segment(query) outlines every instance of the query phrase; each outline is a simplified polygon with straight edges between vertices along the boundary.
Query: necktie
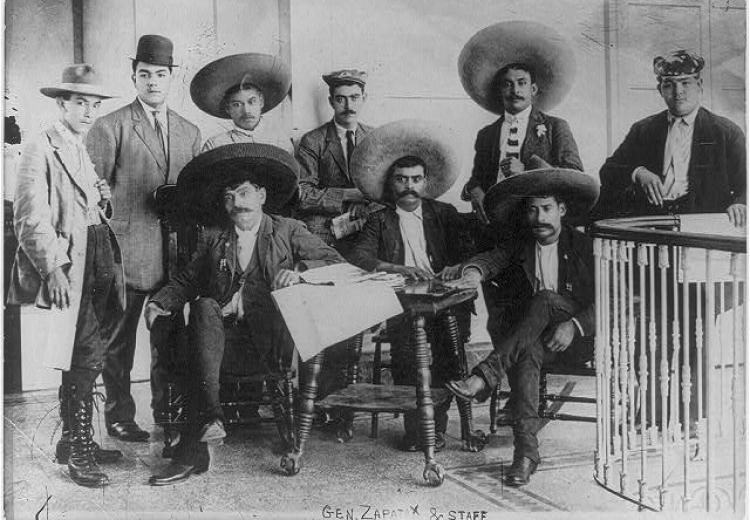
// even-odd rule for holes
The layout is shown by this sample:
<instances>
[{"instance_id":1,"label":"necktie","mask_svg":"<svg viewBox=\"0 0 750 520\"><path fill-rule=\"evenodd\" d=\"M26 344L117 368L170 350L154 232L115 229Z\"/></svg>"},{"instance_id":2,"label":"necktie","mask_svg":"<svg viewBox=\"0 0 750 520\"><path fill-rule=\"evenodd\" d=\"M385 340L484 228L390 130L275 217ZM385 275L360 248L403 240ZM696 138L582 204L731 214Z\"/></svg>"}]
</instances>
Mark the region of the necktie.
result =
<instances>
[{"instance_id":1,"label":"necktie","mask_svg":"<svg viewBox=\"0 0 750 520\"><path fill-rule=\"evenodd\" d=\"M347 166L349 166L355 145L354 140L354 131L348 130L346 132L346 140L347 162Z\"/></svg>"},{"instance_id":2,"label":"necktie","mask_svg":"<svg viewBox=\"0 0 750 520\"><path fill-rule=\"evenodd\" d=\"M670 139L671 159L666 171L664 179L664 183L665 193L672 198L676 198L684 194L682 193L669 193L675 186L676 178L677 174L686 175L690 156L690 148L691 144L688 136L689 124L682 118L678 118L674 120L670 134Z\"/></svg>"},{"instance_id":3,"label":"necktie","mask_svg":"<svg viewBox=\"0 0 750 520\"><path fill-rule=\"evenodd\" d=\"M153 111L154 121L154 126L157 136L158 137L162 147L162 151L163 151L166 158L166 145L163 130L158 117L158 111Z\"/></svg>"},{"instance_id":4,"label":"necktie","mask_svg":"<svg viewBox=\"0 0 750 520\"><path fill-rule=\"evenodd\" d=\"M506 149L505 158L520 158L520 144L518 122L518 118L512 117L509 122L510 122L508 137L506 144Z\"/></svg>"}]
</instances>

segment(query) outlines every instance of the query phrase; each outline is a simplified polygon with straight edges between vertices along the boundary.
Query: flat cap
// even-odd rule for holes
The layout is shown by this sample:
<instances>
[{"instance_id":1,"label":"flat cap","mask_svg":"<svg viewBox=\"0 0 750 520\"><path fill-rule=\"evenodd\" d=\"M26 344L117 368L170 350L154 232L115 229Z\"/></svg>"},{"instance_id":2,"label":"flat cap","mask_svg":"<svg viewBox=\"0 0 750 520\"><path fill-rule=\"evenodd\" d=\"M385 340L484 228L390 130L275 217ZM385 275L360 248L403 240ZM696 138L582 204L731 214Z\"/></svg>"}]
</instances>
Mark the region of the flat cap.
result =
<instances>
[{"instance_id":1,"label":"flat cap","mask_svg":"<svg viewBox=\"0 0 750 520\"><path fill-rule=\"evenodd\" d=\"M672 52L665 56L659 56L654 59L653 64L654 73L659 77L670 77L686 75L691 75L699 73L704 67L704 59L696 54L693 54L681 49Z\"/></svg>"},{"instance_id":2,"label":"flat cap","mask_svg":"<svg viewBox=\"0 0 750 520\"><path fill-rule=\"evenodd\" d=\"M342 70L334 71L328 74L323 75L322 78L331 88L342 84L355 83L364 87L367 80L367 72L354 69L344 69Z\"/></svg>"}]
</instances>

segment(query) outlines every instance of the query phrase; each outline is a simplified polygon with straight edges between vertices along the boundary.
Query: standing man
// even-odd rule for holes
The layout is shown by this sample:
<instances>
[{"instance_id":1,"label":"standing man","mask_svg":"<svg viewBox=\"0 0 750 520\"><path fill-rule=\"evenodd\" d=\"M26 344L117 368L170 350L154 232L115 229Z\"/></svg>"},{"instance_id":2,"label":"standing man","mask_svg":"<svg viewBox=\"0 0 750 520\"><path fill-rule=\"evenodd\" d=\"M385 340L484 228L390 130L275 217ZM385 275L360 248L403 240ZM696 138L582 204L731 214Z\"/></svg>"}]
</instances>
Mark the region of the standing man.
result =
<instances>
[{"instance_id":1,"label":"standing man","mask_svg":"<svg viewBox=\"0 0 750 520\"><path fill-rule=\"evenodd\" d=\"M600 169L602 195L597 212L600 218L651 214L726 212L733 225L744 226L746 221L746 157L745 138L740 128L729 120L713 113L700 106L703 89L701 74L704 64L704 58L679 49L664 57L655 57L652 67L657 78L657 90L664 100L667 110L638 121L631 128L624 141Z\"/></svg>"},{"instance_id":2,"label":"standing man","mask_svg":"<svg viewBox=\"0 0 750 520\"><path fill-rule=\"evenodd\" d=\"M93 385L101 370L106 348L104 332L122 314L125 293L121 253L118 242L109 225L111 191L106 180L98 178L84 146L84 136L93 123L102 100L110 97L98 83L94 69L89 64L76 64L64 69L61 84L41 89L42 94L56 100L60 116L55 123L25 147L19 167L14 204L14 229L19 241L8 298L11 304L32 304L50 310L50 327L56 333L54 349L65 352L65 360L55 366L62 369L62 382L59 391L62 436L56 447L57 462L68 465L70 478L78 485L89 487L104 487L110 480L97 464L115 462L123 457L120 451L102 449L93 439ZM68 336L71 322L76 327Z\"/></svg>"},{"instance_id":3,"label":"standing man","mask_svg":"<svg viewBox=\"0 0 750 520\"><path fill-rule=\"evenodd\" d=\"M104 362L103 377L107 396L105 418L109 434L126 441L145 442L150 435L135 423L135 405L130 389L130 374L133 364L138 324L146 297L159 288L164 281L164 252L161 225L151 200L153 191L161 185L175 182L182 168L199 152L201 141L199 129L167 107L166 98L171 84L173 67L173 44L167 37L156 35L144 35L139 39L136 56L132 61L132 79L138 97L130 104L99 119L89 134L87 146L98 174L109 182L112 189L114 214L110 223L123 246L125 271L127 279L127 304L124 315L108 332L108 347ZM164 406L164 355L165 344L175 323L166 323L164 328L151 333L152 365L151 375L152 405L156 422L160 423L160 414Z\"/></svg>"},{"instance_id":4,"label":"standing man","mask_svg":"<svg viewBox=\"0 0 750 520\"><path fill-rule=\"evenodd\" d=\"M270 111L283 101L289 91L291 84L291 73L288 66L278 57L265 54L251 53L243 53L224 57L207 64L196 74L191 83L190 90L193 101L203 111L215 117L232 120L232 128L210 138L204 143L202 151L206 151L226 144L255 142L273 145L293 154L292 140L288 135L281 135L274 131L264 122L263 115Z\"/></svg>"},{"instance_id":5,"label":"standing man","mask_svg":"<svg viewBox=\"0 0 750 520\"><path fill-rule=\"evenodd\" d=\"M398 273L415 280L430 280L445 267L462 261L470 256L470 241L457 211L452 205L435 200L452 186L458 175L457 161L449 139L436 126L420 121L406 120L387 124L371 132L364 144L355 151L352 166L355 183L368 198L387 204L385 208L370 214L349 257L350 262L366 270ZM410 317L403 315L388 321L394 384L416 384L416 370L413 353L408 348L412 323ZM459 373L459 363L447 332L445 315L428 322L427 328L433 354L432 386L441 387ZM416 411L404 413L405 434L399 447L405 451L419 451L418 418ZM436 451L444 449L450 399L435 407ZM469 337L472 303L458 306L455 312L462 341Z\"/></svg>"},{"instance_id":6,"label":"standing man","mask_svg":"<svg viewBox=\"0 0 750 520\"><path fill-rule=\"evenodd\" d=\"M297 220L265 214L264 209L279 210L295 191L298 166L291 155L273 146L243 143L224 146L201 155L187 166L180 180L186 195L208 211L203 211L205 227L196 253L187 267L151 298L146 307L146 321L150 328L171 314L181 312L184 304L191 303L187 342L196 365L191 367L191 396L188 400L188 421L171 463L150 478L150 485L168 485L209 469L208 443L225 437L219 393L219 379L227 334L232 337L237 345L252 345L255 349L242 349L233 356L269 368L279 365L273 353L281 353L284 366L289 366L293 357L294 344L282 317L272 301L271 291L300 282L299 270L343 262L343 258L332 248L310 233Z\"/></svg>"},{"instance_id":7,"label":"standing man","mask_svg":"<svg viewBox=\"0 0 750 520\"><path fill-rule=\"evenodd\" d=\"M504 219L512 212L522 211L527 226L521 233L500 243L495 249L478 255L461 265L445 269L443 279L461 278L454 285L472 287L497 275L515 276L514 268L521 267L521 284L511 311L513 315L508 332L485 360L478 364L466 380L448 382L447 388L460 399L486 399L509 371L516 371L516 377L510 379L514 396L514 460L506 475L508 485L518 486L527 484L539 462L537 433L540 426L538 414L540 370L543 362L559 356L574 363L590 359L593 355L592 343L579 340L593 335L595 327L593 246L590 238L561 221L567 216L585 216L596 201L600 188L595 179L577 170L539 169L525 172L505 179L489 190L485 202L485 208L493 219Z\"/></svg>"}]
</instances>

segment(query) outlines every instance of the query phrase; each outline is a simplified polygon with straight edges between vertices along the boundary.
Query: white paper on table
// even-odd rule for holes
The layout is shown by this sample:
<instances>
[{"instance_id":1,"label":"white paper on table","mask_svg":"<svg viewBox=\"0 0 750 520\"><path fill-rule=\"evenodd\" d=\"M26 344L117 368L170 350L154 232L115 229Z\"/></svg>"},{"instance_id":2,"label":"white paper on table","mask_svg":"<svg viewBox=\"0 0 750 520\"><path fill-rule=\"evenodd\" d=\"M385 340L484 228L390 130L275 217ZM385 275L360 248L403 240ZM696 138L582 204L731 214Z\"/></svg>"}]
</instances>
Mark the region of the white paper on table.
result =
<instances>
[{"instance_id":1,"label":"white paper on table","mask_svg":"<svg viewBox=\"0 0 750 520\"><path fill-rule=\"evenodd\" d=\"M64 309L60 309L54 306L48 310L48 328L42 363L44 367L66 371L70 370L72 358L81 294L70 294L72 305Z\"/></svg>"},{"instance_id":2,"label":"white paper on table","mask_svg":"<svg viewBox=\"0 0 750 520\"><path fill-rule=\"evenodd\" d=\"M340 286L327 286L304 284L298 284L272 292L272 296L287 326L302 360L306 361L327 347L351 337L389 318L402 313L403 309L392 288L385 284L365 282Z\"/></svg>"}]
</instances>

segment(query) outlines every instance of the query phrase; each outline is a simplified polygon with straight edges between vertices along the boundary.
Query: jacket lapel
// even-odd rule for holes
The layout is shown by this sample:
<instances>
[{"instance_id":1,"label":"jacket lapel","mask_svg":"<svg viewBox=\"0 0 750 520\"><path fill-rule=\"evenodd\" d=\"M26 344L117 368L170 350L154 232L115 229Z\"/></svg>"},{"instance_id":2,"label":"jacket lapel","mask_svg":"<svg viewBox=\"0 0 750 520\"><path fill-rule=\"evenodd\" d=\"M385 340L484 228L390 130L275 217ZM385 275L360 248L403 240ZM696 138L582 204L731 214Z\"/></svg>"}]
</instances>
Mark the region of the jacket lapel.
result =
<instances>
[{"instance_id":1,"label":"jacket lapel","mask_svg":"<svg viewBox=\"0 0 750 520\"><path fill-rule=\"evenodd\" d=\"M390 261L398 264L403 265L405 261L403 240L401 235L398 215L395 209L389 207L384 214L384 229L383 233L385 245L388 249Z\"/></svg>"},{"instance_id":2,"label":"jacket lapel","mask_svg":"<svg viewBox=\"0 0 750 520\"><path fill-rule=\"evenodd\" d=\"M328 123L326 137L326 149L330 152L339 168L345 177L349 178L348 170L342 146L337 134L335 125L333 120Z\"/></svg>"},{"instance_id":3,"label":"jacket lapel","mask_svg":"<svg viewBox=\"0 0 750 520\"><path fill-rule=\"evenodd\" d=\"M656 121L656 124L653 133L654 150L656 150L656 156L654 159L654 165L657 169L657 173L662 178L664 174L664 160L665 148L669 124L668 119L667 111L664 111Z\"/></svg>"},{"instance_id":4,"label":"jacket lapel","mask_svg":"<svg viewBox=\"0 0 750 520\"><path fill-rule=\"evenodd\" d=\"M568 231L563 225L558 243L558 281L557 285L558 289L558 293L563 293L563 291L572 292L572 286L569 282L569 277L568 268L570 257L572 253L571 249L570 238Z\"/></svg>"},{"instance_id":5,"label":"jacket lapel","mask_svg":"<svg viewBox=\"0 0 750 520\"><path fill-rule=\"evenodd\" d=\"M233 227L229 227L226 233L225 241L226 245L225 256L231 276L232 279L238 269L237 264L237 242L238 238Z\"/></svg>"},{"instance_id":6,"label":"jacket lapel","mask_svg":"<svg viewBox=\"0 0 750 520\"><path fill-rule=\"evenodd\" d=\"M713 135L715 135L708 120L706 111L701 106L698 111L694 124L690 159L688 169L688 183L691 193L701 189L700 169L708 164L709 160L707 154L710 146L715 144Z\"/></svg>"},{"instance_id":7,"label":"jacket lapel","mask_svg":"<svg viewBox=\"0 0 750 520\"><path fill-rule=\"evenodd\" d=\"M258 231L258 235L256 245L257 257L260 270L265 276L267 272L267 268L273 266L272 250L271 245L273 227L270 218L264 213L262 217L261 223ZM266 280L270 282L273 280Z\"/></svg>"},{"instance_id":8,"label":"jacket lapel","mask_svg":"<svg viewBox=\"0 0 750 520\"><path fill-rule=\"evenodd\" d=\"M498 180L501 144L500 140L502 125L504 121L504 112L493 124L491 135L492 142L491 153L491 160L492 170L494 176L493 186Z\"/></svg>"},{"instance_id":9,"label":"jacket lapel","mask_svg":"<svg viewBox=\"0 0 750 520\"><path fill-rule=\"evenodd\" d=\"M143 142L154 158L160 170L164 173L166 178L167 167L166 158L161 144L155 130L152 127L140 102L136 99L131 105L131 109L133 122L133 127L135 132Z\"/></svg>"},{"instance_id":10,"label":"jacket lapel","mask_svg":"<svg viewBox=\"0 0 750 520\"><path fill-rule=\"evenodd\" d=\"M444 259L440 258L436 259L436 245L444 243L439 230L440 228L438 220L433 207L429 200L424 200L422 204L423 227L424 231L428 258L434 271L437 265L444 265ZM453 246L448 244L448 247Z\"/></svg>"},{"instance_id":11,"label":"jacket lapel","mask_svg":"<svg viewBox=\"0 0 750 520\"><path fill-rule=\"evenodd\" d=\"M536 280L535 261L536 261L535 249L536 241L532 236L524 245L521 254L521 264L533 292Z\"/></svg>"},{"instance_id":12,"label":"jacket lapel","mask_svg":"<svg viewBox=\"0 0 750 520\"><path fill-rule=\"evenodd\" d=\"M535 153L544 159L544 152L537 153L540 149L539 143L540 139L547 139L543 136L537 136L536 129L539 125L546 125L546 121L542 113L532 106L521 151L521 155L520 159L522 163L527 164L531 156Z\"/></svg>"},{"instance_id":13,"label":"jacket lapel","mask_svg":"<svg viewBox=\"0 0 750 520\"><path fill-rule=\"evenodd\" d=\"M83 194L83 199L87 200L87 191L85 187L84 180L80 175L83 170L80 158L75 158L71 152L70 146L66 144L63 138L53 126L47 131L47 135L54 150L55 155L73 182Z\"/></svg>"}]
</instances>

